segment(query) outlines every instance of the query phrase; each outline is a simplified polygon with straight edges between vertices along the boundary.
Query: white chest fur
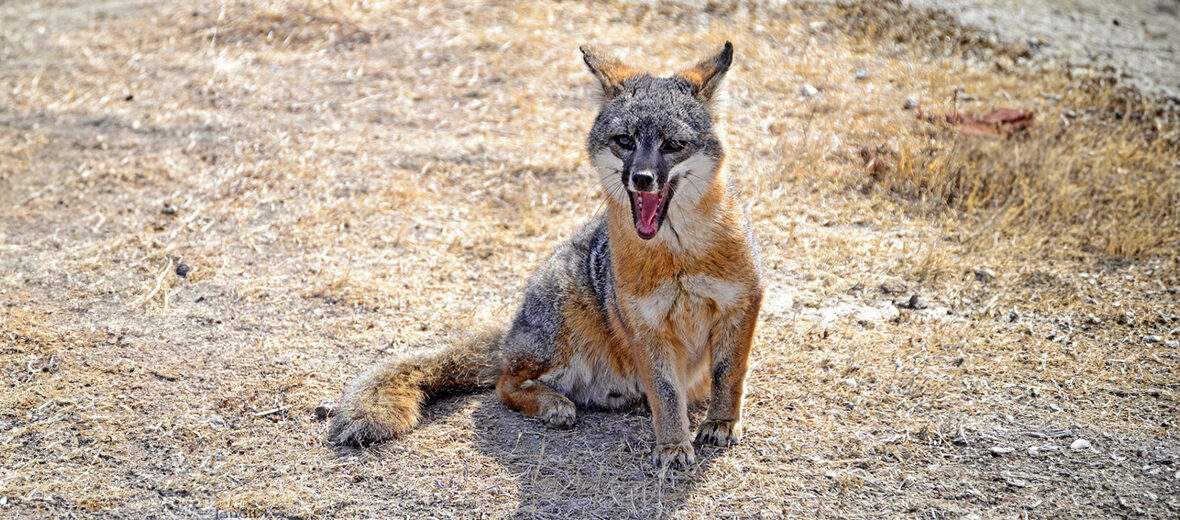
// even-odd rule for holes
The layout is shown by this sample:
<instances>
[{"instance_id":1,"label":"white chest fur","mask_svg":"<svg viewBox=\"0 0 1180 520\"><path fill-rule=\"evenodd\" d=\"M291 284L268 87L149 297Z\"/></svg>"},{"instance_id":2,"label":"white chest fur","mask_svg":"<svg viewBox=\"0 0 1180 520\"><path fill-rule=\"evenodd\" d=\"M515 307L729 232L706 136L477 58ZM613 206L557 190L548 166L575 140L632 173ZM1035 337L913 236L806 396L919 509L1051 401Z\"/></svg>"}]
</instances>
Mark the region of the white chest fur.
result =
<instances>
[{"instance_id":1,"label":"white chest fur","mask_svg":"<svg viewBox=\"0 0 1180 520\"><path fill-rule=\"evenodd\" d=\"M703 346L716 318L728 315L738 306L749 289L742 283L704 275L684 275L663 284L645 296L632 298L627 301L631 316L638 320L639 324L654 329L658 329L670 324L680 339L695 346Z\"/></svg>"}]
</instances>

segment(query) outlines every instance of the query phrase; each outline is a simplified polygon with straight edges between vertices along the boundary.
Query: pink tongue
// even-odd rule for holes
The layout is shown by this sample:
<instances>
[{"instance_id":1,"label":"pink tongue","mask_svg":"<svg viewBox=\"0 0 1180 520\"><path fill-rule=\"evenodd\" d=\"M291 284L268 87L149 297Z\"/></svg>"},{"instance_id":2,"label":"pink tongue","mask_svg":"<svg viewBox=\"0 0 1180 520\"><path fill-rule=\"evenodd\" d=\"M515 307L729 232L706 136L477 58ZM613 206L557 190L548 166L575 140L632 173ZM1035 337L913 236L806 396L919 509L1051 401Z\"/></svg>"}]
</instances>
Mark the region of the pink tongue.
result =
<instances>
[{"instance_id":1,"label":"pink tongue","mask_svg":"<svg viewBox=\"0 0 1180 520\"><path fill-rule=\"evenodd\" d=\"M638 230L645 234L654 234L656 231L656 218L661 199L661 194L655 193L640 192L637 194L641 203L637 225Z\"/></svg>"}]
</instances>

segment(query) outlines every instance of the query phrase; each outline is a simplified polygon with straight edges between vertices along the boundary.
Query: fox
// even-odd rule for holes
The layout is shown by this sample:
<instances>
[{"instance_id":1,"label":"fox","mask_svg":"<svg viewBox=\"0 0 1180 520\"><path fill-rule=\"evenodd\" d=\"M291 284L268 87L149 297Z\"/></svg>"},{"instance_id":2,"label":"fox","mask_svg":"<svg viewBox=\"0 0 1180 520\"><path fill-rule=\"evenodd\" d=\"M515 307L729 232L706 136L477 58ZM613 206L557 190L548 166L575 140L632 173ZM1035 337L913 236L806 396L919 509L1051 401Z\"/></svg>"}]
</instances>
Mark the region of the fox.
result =
<instances>
[{"instance_id":1,"label":"fox","mask_svg":"<svg viewBox=\"0 0 1180 520\"><path fill-rule=\"evenodd\" d=\"M621 410L649 407L655 436L651 462L658 467L686 468L696 463L688 406L708 400L707 415L696 431L695 443L729 447L741 441L745 381L764 289L756 245L735 186L726 171L717 104L720 85L733 61L733 44L727 41L722 48L689 68L667 77L655 77L591 46L579 47L586 66L601 85L599 108L585 145L605 197L605 207L551 253L528 278L521 304L511 322L439 348L387 359L351 383L337 405L328 436L331 444L362 447L401 436L417 426L426 402L441 395L494 387L498 398L510 409L555 428L572 428L579 408Z\"/></svg>"}]
</instances>

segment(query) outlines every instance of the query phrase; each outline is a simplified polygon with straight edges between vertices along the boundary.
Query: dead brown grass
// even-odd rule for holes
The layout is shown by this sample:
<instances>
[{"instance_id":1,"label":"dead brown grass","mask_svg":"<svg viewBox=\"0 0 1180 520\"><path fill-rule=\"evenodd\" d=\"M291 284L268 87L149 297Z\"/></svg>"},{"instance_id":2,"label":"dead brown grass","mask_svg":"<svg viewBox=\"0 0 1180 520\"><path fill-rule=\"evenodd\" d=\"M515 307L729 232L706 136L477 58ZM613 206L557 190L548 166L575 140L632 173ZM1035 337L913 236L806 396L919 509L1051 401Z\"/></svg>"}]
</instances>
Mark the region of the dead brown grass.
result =
<instances>
[{"instance_id":1,"label":"dead brown grass","mask_svg":"<svg viewBox=\"0 0 1180 520\"><path fill-rule=\"evenodd\" d=\"M961 135L955 125L926 129L891 155L896 167L883 167L871 173L872 180L890 190L921 201L924 208L937 213L950 208L978 221L969 232L984 239L1022 237L1015 249L1023 252L1048 248L1101 253L1122 257L1172 256L1180 245L1180 183L1174 173L1180 161L1180 117L1173 108L1148 100L1127 101L1128 94L1112 88L1107 81L1089 81L1056 95L1064 98L1038 117L1041 121L1033 131L1006 139Z\"/></svg>"},{"instance_id":2,"label":"dead brown grass","mask_svg":"<svg viewBox=\"0 0 1180 520\"><path fill-rule=\"evenodd\" d=\"M675 3L552 4L268 1L109 4L58 0L34 9L0 6L6 20L0 68L0 405L0 511L4 516L211 517L219 514L284 517L747 517L1174 516L1180 509L1177 470L1177 298L1174 197L1168 174L1170 119L1152 128L1150 100L1128 102L1045 67L1021 50L940 17L895 5L718 5L700 11ZM345 381L386 353L444 342L453 330L509 318L528 270L602 204L581 147L594 110L576 44L616 45L633 63L667 73L728 37L738 48L727 110L729 157L763 247L770 288L749 382L748 440L735 450L704 450L701 464L687 472L656 476L646 464L651 435L646 415L583 412L574 430L555 432L508 412L490 395L456 397L437 404L414 435L373 450L332 452L313 408L337 396ZM901 104L911 96L926 110L983 110L1006 104L1036 110L1039 124L1025 141L972 140L916 120ZM895 154L894 168L869 172L859 154L863 147ZM896 306L916 292L930 304L925 310ZM1077 437L1088 438L1096 450L1069 450ZM816 97L797 94L805 81L818 89ZM184 279L173 274L182 261L193 270Z\"/></svg>"}]
</instances>

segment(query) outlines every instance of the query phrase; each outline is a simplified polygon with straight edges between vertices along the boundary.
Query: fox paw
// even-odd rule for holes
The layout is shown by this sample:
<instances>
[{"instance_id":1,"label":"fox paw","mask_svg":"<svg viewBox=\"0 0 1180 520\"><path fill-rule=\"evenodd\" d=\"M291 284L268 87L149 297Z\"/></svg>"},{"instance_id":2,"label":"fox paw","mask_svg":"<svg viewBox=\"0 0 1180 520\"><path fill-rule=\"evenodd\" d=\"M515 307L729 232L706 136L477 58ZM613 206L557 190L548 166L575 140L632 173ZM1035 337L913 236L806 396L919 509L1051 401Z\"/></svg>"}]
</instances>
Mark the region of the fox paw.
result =
<instances>
[{"instance_id":1,"label":"fox paw","mask_svg":"<svg viewBox=\"0 0 1180 520\"><path fill-rule=\"evenodd\" d=\"M675 443L657 444L653 453L653 464L659 468L669 467L681 469L687 467L696 463L694 451L692 445L686 441L679 443Z\"/></svg>"},{"instance_id":2,"label":"fox paw","mask_svg":"<svg viewBox=\"0 0 1180 520\"><path fill-rule=\"evenodd\" d=\"M696 437L697 444L708 444L725 447L735 445L740 441L742 433L741 425L739 421L731 420L706 420L699 427Z\"/></svg>"},{"instance_id":3,"label":"fox paw","mask_svg":"<svg viewBox=\"0 0 1180 520\"><path fill-rule=\"evenodd\" d=\"M548 427L558 429L567 429L572 427L576 418L576 409L574 404L567 397L554 393L545 396L539 400L540 410L537 416L540 420L544 421Z\"/></svg>"}]
</instances>

